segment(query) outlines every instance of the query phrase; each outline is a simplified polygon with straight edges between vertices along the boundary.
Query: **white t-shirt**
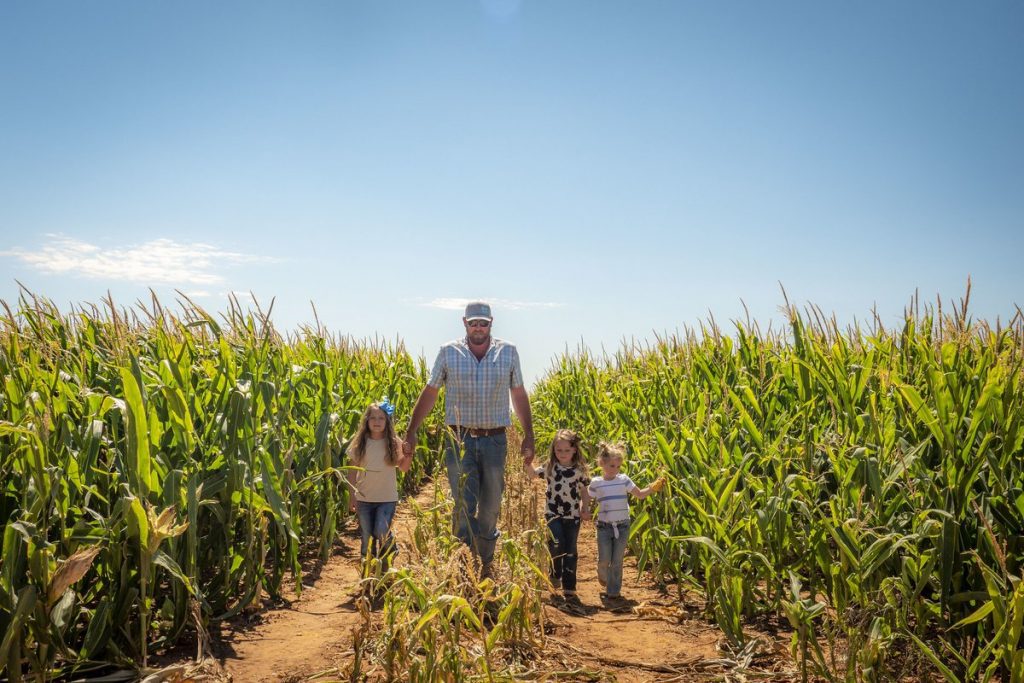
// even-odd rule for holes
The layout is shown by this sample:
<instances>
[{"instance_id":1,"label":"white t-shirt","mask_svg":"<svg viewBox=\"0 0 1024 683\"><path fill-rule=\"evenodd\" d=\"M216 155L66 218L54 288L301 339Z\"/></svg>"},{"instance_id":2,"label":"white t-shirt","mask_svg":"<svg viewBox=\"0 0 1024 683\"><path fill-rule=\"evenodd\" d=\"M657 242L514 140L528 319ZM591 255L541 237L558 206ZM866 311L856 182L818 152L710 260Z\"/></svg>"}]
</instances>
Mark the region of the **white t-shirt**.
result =
<instances>
[{"instance_id":1,"label":"white t-shirt","mask_svg":"<svg viewBox=\"0 0 1024 683\"><path fill-rule=\"evenodd\" d=\"M589 495L599 504L597 522L616 522L627 521L631 518L628 500L630 491L637 487L627 475L619 473L612 480L606 480L602 475L592 479L588 487Z\"/></svg>"},{"instance_id":2,"label":"white t-shirt","mask_svg":"<svg viewBox=\"0 0 1024 683\"><path fill-rule=\"evenodd\" d=\"M366 470L355 472L356 500L364 502L397 502L399 498L397 487L397 467L386 464L387 448L387 438L376 439L368 438L366 442L364 462L360 465ZM353 443L347 451L351 465L352 454L355 444Z\"/></svg>"}]
</instances>

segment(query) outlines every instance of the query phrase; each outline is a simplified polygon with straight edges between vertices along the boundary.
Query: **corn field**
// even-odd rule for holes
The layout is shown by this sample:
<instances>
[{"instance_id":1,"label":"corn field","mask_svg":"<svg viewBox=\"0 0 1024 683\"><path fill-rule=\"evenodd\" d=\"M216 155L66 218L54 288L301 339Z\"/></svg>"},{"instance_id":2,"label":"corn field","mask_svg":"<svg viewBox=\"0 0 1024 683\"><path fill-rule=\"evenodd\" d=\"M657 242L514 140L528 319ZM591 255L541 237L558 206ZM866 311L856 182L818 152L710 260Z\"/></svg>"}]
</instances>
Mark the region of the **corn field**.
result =
<instances>
[{"instance_id":1,"label":"corn field","mask_svg":"<svg viewBox=\"0 0 1024 683\"><path fill-rule=\"evenodd\" d=\"M278 598L284 588L301 591L302 559L311 555L328 558L347 508L347 491L341 476L343 445L353 434L366 404L387 395L405 416L427 376L424 361L414 359L401 347L332 337L319 328L303 328L294 338L284 339L269 324L269 312L242 310L235 302L220 322L189 301L175 315L156 301L129 309L87 307L63 316L51 302L24 293L15 310L5 303L0 326L0 515L4 523L0 569L0 674L11 680L44 680L107 662L145 666L151 652L175 643L187 630L201 636L210 622L229 618L265 597ZM404 486L420 480L433 465L427 443L430 426Z\"/></svg>"},{"instance_id":2,"label":"corn field","mask_svg":"<svg viewBox=\"0 0 1024 683\"><path fill-rule=\"evenodd\" d=\"M667 474L667 489L636 506L631 544L640 564L674 586L684 602L696 593L736 654L751 644L746 625L780 620L792 631L792 653L805 679L865 681L922 678L1024 682L1024 448L1024 316L1004 328L970 320L966 301L952 313L912 307L899 328L842 329L815 309L789 309L789 328L773 333L748 322L726 335L713 323L599 360L584 352L560 358L531 395L542 448L557 427L579 429L587 441L623 440L631 451L626 470L642 485ZM143 668L151 655L188 636L202 645L208 625L302 586L303 559L329 557L348 509L341 454L367 404L387 394L404 416L426 380L426 365L397 346L332 337L318 325L282 339L262 310L244 311L235 303L220 320L186 300L174 314L155 301L126 310L108 303L62 315L52 303L27 293L0 318L0 510L4 524L0 576L0 677L45 680L115 664ZM366 618L343 676L351 678L469 679L536 675L543 634L546 551L535 499L503 506L502 582L476 581L470 560L449 531L450 501L439 495L429 507L414 507L412 539L399 566L367 580L383 594L381 621ZM408 491L437 467L441 434L435 410L403 486ZM535 495L511 488L509 501Z\"/></svg>"},{"instance_id":3,"label":"corn field","mask_svg":"<svg viewBox=\"0 0 1024 683\"><path fill-rule=\"evenodd\" d=\"M703 595L707 611L737 651L746 645L745 622L784 617L793 628L793 654L804 676L833 680L892 680L924 673L948 680L1024 681L1024 585L1020 582L1024 555L1024 319L1019 312L1008 328L970 321L966 299L953 313L913 306L898 329L887 329L876 319L870 329L842 329L815 309L789 309L790 328L781 333L762 333L757 325L737 323L733 335L724 335L714 322L641 348L627 348L601 362L585 352L562 357L534 392L534 410L542 432L564 427L579 429L588 440L624 440L632 454L626 469L643 485L662 472L670 477L665 495L648 498L635 513L631 546L642 566Z\"/></svg>"}]
</instances>

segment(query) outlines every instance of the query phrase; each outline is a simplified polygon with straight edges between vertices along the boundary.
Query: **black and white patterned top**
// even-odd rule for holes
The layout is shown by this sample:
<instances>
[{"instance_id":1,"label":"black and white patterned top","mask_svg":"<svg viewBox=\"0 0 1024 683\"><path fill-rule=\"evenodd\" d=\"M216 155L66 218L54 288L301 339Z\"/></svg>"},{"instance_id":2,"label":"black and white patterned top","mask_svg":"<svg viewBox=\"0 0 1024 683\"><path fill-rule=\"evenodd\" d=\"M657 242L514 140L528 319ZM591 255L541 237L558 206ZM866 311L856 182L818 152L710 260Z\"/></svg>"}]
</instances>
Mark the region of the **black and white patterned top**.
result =
<instances>
[{"instance_id":1,"label":"black and white patterned top","mask_svg":"<svg viewBox=\"0 0 1024 683\"><path fill-rule=\"evenodd\" d=\"M571 467L563 467L556 462L553 467L551 475L547 477L545 466L534 469L538 477L546 479L547 487L545 518L549 520L554 518L575 519L580 519L581 494L580 489L588 484L590 477L584 471Z\"/></svg>"}]
</instances>

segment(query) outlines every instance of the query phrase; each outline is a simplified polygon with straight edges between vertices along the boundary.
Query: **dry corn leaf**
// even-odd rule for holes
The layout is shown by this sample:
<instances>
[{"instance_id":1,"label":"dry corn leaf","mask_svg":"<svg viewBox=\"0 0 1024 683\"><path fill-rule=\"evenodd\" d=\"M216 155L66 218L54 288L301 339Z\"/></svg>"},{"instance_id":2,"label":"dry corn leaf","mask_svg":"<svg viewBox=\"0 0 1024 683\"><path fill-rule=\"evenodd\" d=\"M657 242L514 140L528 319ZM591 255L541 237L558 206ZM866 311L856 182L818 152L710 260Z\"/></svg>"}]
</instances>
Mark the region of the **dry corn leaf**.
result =
<instances>
[{"instance_id":1,"label":"dry corn leaf","mask_svg":"<svg viewBox=\"0 0 1024 683\"><path fill-rule=\"evenodd\" d=\"M47 594L47 606L52 606L64 593L68 588L82 578L87 572L100 550L100 546L92 546L77 551L65 560L57 570L52 579Z\"/></svg>"}]
</instances>

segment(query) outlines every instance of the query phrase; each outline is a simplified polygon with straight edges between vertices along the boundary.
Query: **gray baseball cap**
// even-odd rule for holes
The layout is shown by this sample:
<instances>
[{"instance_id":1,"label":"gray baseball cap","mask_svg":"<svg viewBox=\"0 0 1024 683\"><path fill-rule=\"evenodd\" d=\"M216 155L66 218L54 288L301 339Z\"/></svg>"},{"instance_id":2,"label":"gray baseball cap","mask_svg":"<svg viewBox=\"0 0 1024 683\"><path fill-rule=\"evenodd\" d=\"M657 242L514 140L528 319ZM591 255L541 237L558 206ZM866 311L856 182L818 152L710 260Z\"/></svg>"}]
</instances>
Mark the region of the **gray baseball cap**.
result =
<instances>
[{"instance_id":1,"label":"gray baseball cap","mask_svg":"<svg viewBox=\"0 0 1024 683\"><path fill-rule=\"evenodd\" d=\"M464 318L468 321L476 319L480 319L493 320L489 304L478 301L471 302L466 305Z\"/></svg>"}]
</instances>

